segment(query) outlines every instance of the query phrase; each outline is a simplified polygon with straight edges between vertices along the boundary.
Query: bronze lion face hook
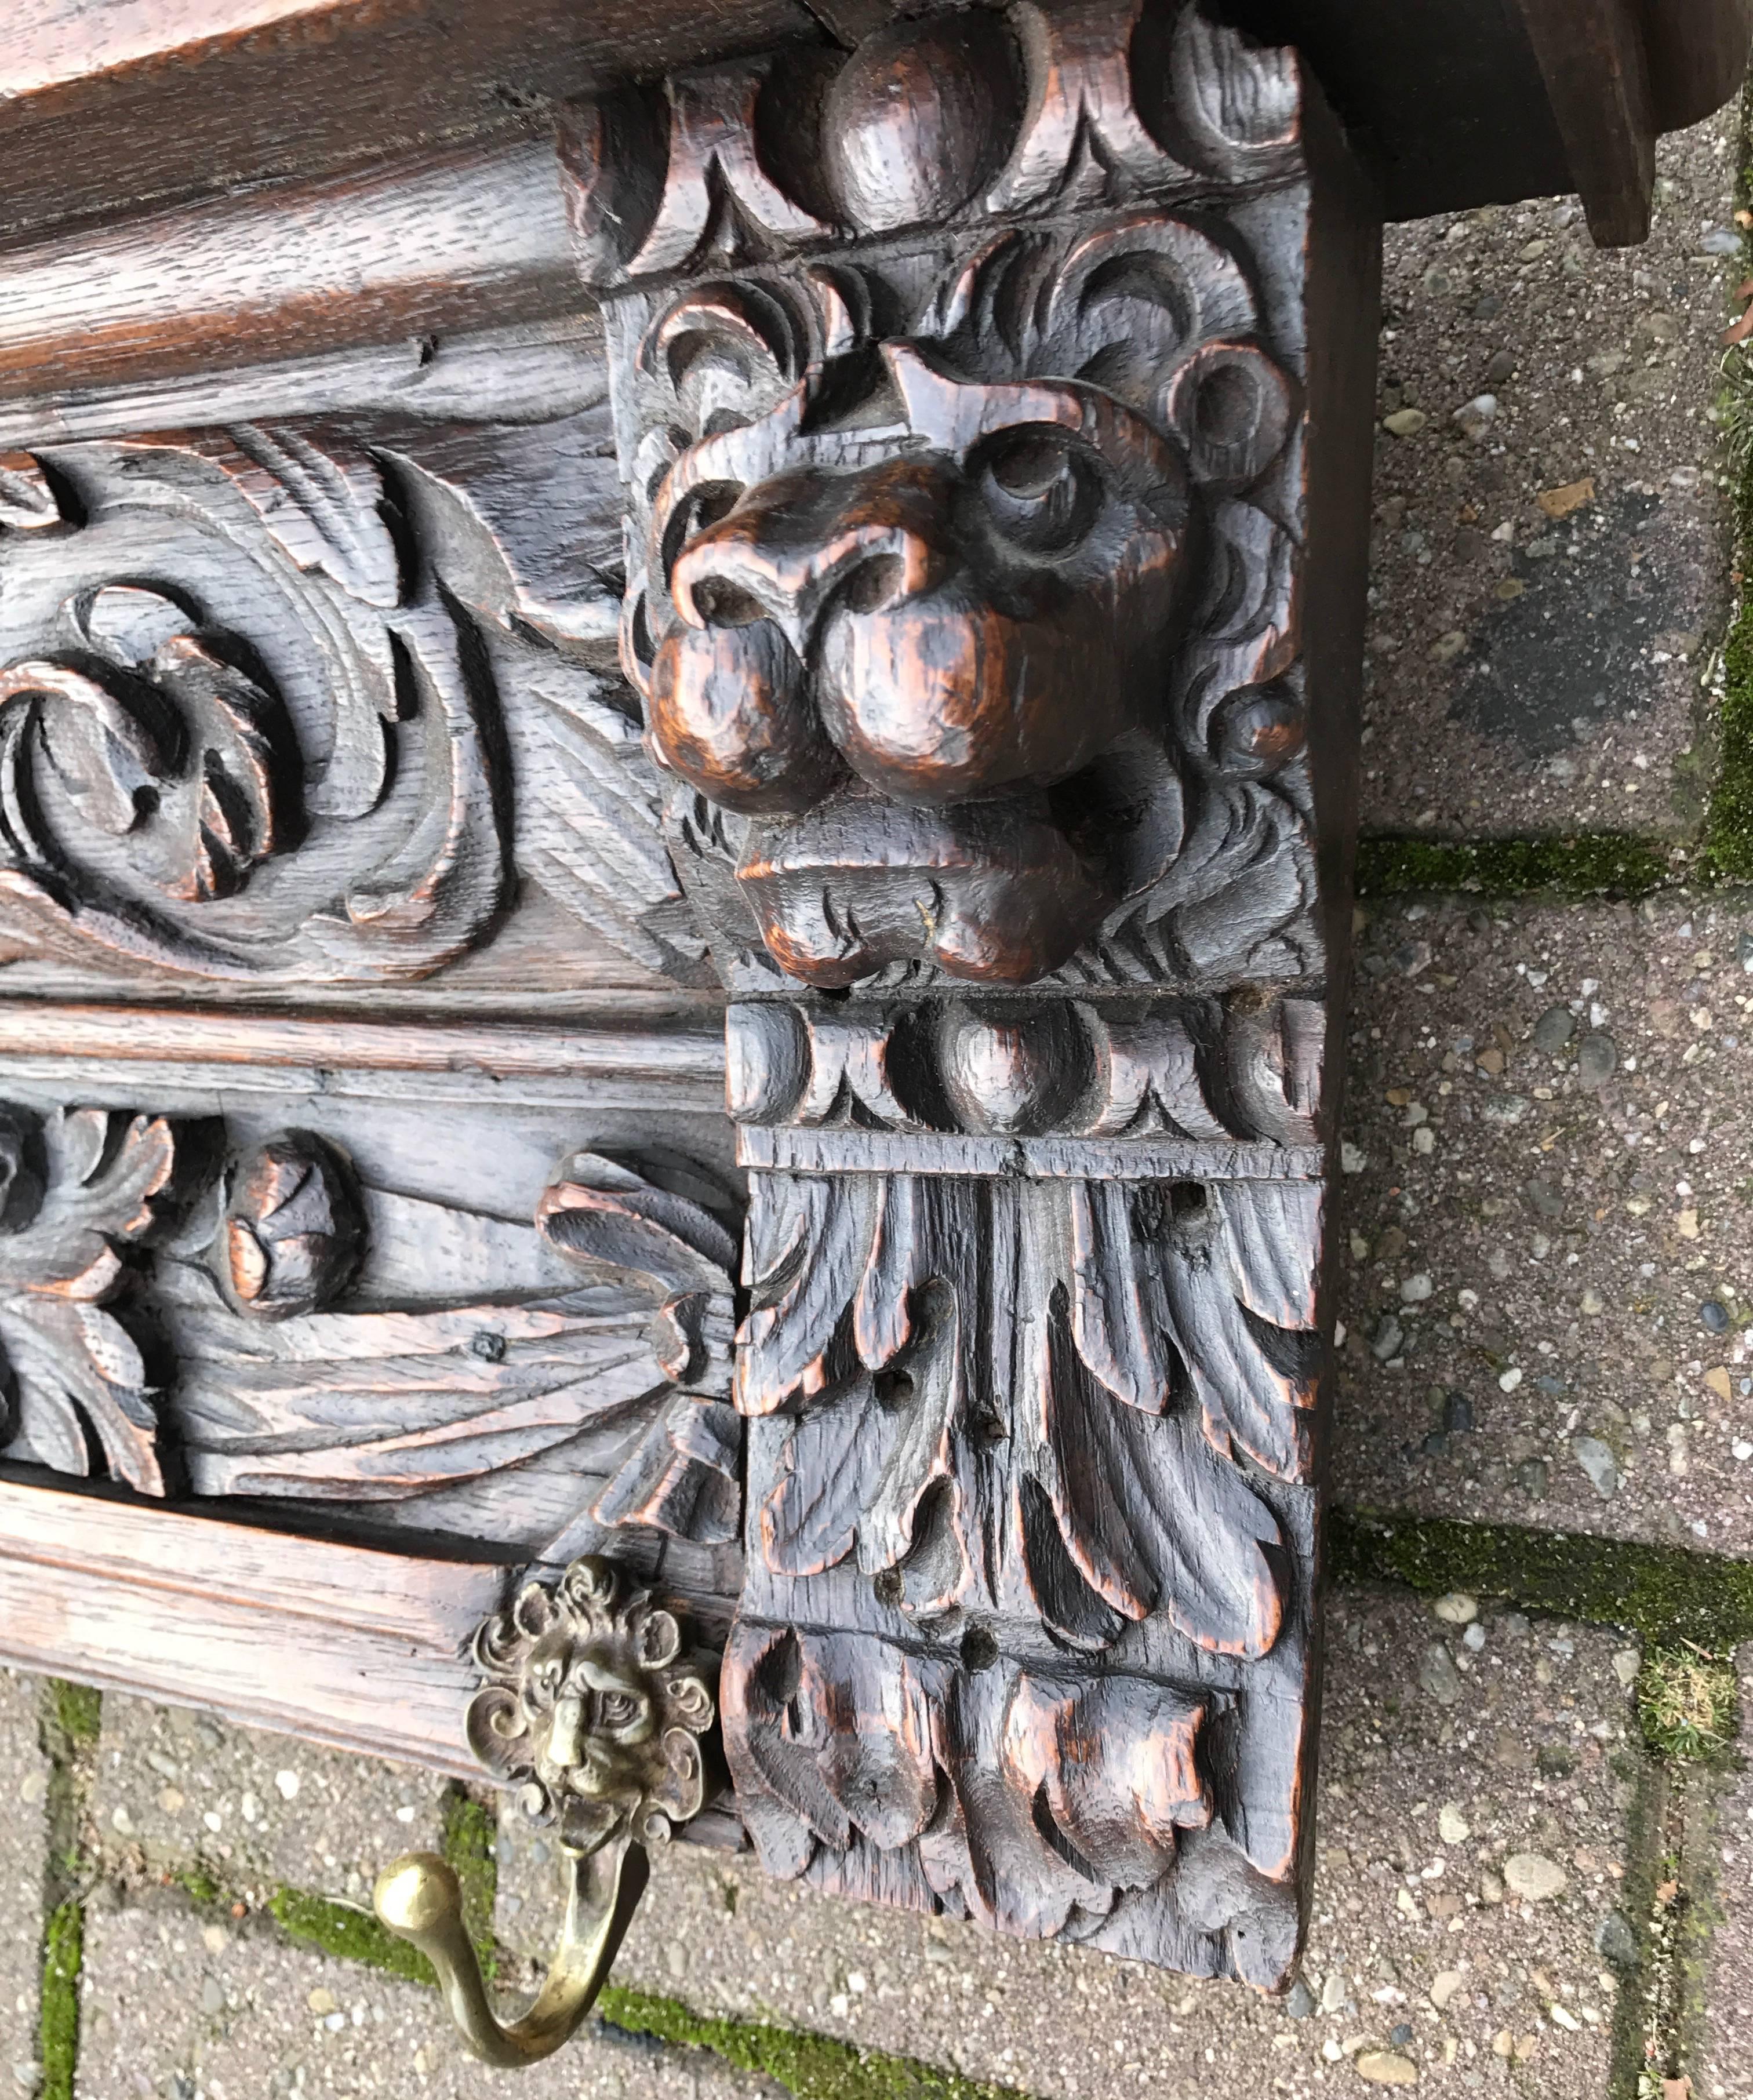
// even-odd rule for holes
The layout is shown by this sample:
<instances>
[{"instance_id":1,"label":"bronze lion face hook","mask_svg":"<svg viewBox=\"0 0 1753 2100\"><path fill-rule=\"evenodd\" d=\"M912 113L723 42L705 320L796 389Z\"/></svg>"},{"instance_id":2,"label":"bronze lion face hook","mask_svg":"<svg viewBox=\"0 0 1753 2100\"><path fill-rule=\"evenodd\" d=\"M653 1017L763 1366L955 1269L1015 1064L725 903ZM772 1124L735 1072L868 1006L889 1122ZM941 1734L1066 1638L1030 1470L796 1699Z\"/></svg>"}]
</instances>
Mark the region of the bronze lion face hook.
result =
<instances>
[{"instance_id":1,"label":"bronze lion face hook","mask_svg":"<svg viewBox=\"0 0 1753 2100\"><path fill-rule=\"evenodd\" d=\"M484 1767L514 1791L520 1811L554 1833L568 1875L567 1907L559 1946L539 1995L523 2015L506 2023L494 2015L465 1921L457 1877L436 1854L404 1855L381 1876L373 1898L379 1918L431 1961L453 2017L473 2054L492 2066L516 2068L551 2055L577 2031L601 1992L648 1879L647 1849L698 1814L717 1783L718 1760L708 1736L716 1719L709 1659L684 1654L684 1630L676 1615L623 1584L610 1561L592 1555L574 1562L555 1586L528 1584L512 1608L481 1626L474 1651L487 1680L468 1710L467 1737Z\"/></svg>"}]
</instances>

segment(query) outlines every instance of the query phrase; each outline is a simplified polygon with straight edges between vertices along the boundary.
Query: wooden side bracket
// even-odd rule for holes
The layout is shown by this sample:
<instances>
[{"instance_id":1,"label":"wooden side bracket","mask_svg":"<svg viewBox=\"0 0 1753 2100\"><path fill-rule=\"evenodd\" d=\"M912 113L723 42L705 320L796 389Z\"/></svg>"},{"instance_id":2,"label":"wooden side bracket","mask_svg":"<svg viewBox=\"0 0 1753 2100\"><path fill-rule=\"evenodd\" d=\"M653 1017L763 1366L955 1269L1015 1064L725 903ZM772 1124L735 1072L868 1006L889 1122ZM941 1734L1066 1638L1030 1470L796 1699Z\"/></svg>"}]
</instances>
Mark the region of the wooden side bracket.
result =
<instances>
[{"instance_id":1,"label":"wooden side bracket","mask_svg":"<svg viewBox=\"0 0 1753 2100\"><path fill-rule=\"evenodd\" d=\"M1599 246L1632 246L1645 240L1649 230L1657 122L1643 24L1633 0L1516 0L1540 66L1592 235Z\"/></svg>"},{"instance_id":2,"label":"wooden side bracket","mask_svg":"<svg viewBox=\"0 0 1753 2100\"><path fill-rule=\"evenodd\" d=\"M734 1401L748 1423L746 1563L721 1697L740 1811L771 1873L826 1888L1279 1987L1297 1949L1318 1676L1325 1218L1349 915L1380 209L1295 55L1252 43L1190 7L1146 16L1132 0L942 17L884 29L771 96L760 60L596 97L562 139L579 267L602 301L630 527L620 653L664 777L666 836L728 989L727 1083L751 1189Z\"/></svg>"}]
</instances>

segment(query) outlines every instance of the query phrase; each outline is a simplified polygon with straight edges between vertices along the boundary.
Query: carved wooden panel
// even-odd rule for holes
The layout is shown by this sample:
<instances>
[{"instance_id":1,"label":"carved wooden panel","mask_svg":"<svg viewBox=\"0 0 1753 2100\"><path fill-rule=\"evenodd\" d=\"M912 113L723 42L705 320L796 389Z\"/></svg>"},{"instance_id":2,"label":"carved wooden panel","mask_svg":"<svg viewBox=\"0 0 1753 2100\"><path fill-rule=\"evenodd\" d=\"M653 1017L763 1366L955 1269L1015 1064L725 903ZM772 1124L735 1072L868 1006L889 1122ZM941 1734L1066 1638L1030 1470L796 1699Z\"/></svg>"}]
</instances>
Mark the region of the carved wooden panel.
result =
<instances>
[{"instance_id":1,"label":"carved wooden panel","mask_svg":"<svg viewBox=\"0 0 1753 2100\"><path fill-rule=\"evenodd\" d=\"M620 609L620 513L600 346L590 338L489 351L423 398L427 414L386 408L382 379L336 368L281 377L280 395L329 397L329 413L263 415L274 388L240 376L205 394L246 412L227 423L167 430L148 418L192 403L110 404L111 433L87 409L67 441L23 444L0 459L0 989L67 993L135 985L158 997L392 999L400 986L528 1010L530 999L619 984L675 999L704 990L712 976L659 830L656 783L612 646Z\"/></svg>"},{"instance_id":2,"label":"carved wooden panel","mask_svg":"<svg viewBox=\"0 0 1753 2100\"><path fill-rule=\"evenodd\" d=\"M1199 11L1087 0L900 24L820 63L746 61L598 95L562 139L580 266L602 297L629 525L620 653L665 779L665 835L728 989L727 1081L751 1189L734 1400L748 1423L746 1568L722 1698L740 1811L770 1871L832 1889L1276 1985L1294 1959L1317 1679L1323 1207L1335 1104L1324 1055L1344 960L1375 256L1369 200L1295 57L1252 45Z\"/></svg>"},{"instance_id":3,"label":"carved wooden panel","mask_svg":"<svg viewBox=\"0 0 1753 2100\"><path fill-rule=\"evenodd\" d=\"M431 1074L362 1071L304 1093L296 1069L240 1061L221 1077L197 1062L6 1057L0 1125L0 1462L126 1486L137 1496L251 1507L365 1540L435 1536L556 1564L614 1536L621 1558L682 1588L721 1626L739 1581L743 1426L730 1401L743 1196L714 1096L713 1055L684 1079L673 1039L625 1034L612 1046L638 1079L565 1066L561 1039L550 1039L543 1075L499 1079L491 1107ZM332 1031L331 1055L349 1051L346 1030Z\"/></svg>"},{"instance_id":4,"label":"carved wooden panel","mask_svg":"<svg viewBox=\"0 0 1753 2100\"><path fill-rule=\"evenodd\" d=\"M1379 0L1027 0L903 20L863 0L718 11L463 7L386 136L363 136L419 38L354 9L340 42L160 35L112 48L93 10L48 1L78 77L0 28L15 227L0 353L0 1653L464 1770L457 1643L520 1566L605 1548L687 1602L724 1661L721 1700L741 1824L777 1876L1274 1988L1295 1960L1318 1701L1326 1251L1347 955L1380 205L1314 82L1362 125L1394 210L1581 184L1598 234L1640 230L1654 130L1699 115L1740 67L1747 0L1386 9ZM140 151L201 73L205 155Z\"/></svg>"}]
</instances>

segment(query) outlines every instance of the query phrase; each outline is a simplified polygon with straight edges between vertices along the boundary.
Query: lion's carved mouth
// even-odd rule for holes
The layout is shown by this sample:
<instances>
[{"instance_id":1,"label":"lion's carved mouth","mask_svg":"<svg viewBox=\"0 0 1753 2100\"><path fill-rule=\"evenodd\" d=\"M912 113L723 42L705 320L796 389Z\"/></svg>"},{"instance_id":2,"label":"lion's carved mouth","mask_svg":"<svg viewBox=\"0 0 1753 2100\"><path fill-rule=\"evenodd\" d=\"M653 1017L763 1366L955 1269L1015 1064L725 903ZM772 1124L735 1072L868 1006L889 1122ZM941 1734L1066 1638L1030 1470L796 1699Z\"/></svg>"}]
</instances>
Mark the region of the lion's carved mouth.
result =
<instances>
[{"instance_id":1,"label":"lion's carved mouth","mask_svg":"<svg viewBox=\"0 0 1753 2100\"><path fill-rule=\"evenodd\" d=\"M1022 983L1055 970L1071 957L1115 901L1095 870L1080 855L1039 789L944 809L899 806L866 791L850 790L799 818L752 825L737 871L738 881L761 924L768 951L795 977L825 988L850 985L893 963L927 960L956 979L999 984Z\"/></svg>"}]
</instances>

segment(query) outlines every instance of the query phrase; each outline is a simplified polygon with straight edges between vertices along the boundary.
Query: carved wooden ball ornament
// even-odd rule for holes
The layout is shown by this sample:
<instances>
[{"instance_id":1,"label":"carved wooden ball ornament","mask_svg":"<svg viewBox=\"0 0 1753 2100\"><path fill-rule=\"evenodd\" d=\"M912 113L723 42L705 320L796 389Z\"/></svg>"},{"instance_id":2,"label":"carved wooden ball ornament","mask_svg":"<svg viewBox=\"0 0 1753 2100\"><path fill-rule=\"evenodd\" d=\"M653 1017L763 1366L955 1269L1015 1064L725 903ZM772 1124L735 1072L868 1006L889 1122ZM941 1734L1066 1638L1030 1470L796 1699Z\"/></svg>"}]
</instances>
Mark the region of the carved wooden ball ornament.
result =
<instances>
[{"instance_id":1,"label":"carved wooden ball ornament","mask_svg":"<svg viewBox=\"0 0 1753 2100\"><path fill-rule=\"evenodd\" d=\"M974 12L890 26L866 39L840 71L825 97L819 145L845 221L863 232L881 232L948 217L970 202L1004 164L1018 130L1026 90L1019 53L1009 25L996 14Z\"/></svg>"},{"instance_id":2,"label":"carved wooden ball ornament","mask_svg":"<svg viewBox=\"0 0 1753 2100\"><path fill-rule=\"evenodd\" d=\"M364 1224L358 1189L351 1166L338 1148L308 1132L289 1132L256 1148L235 1163L228 1179L220 1264L229 1295L238 1308L263 1321L281 1321L329 1308L342 1295L358 1265L364 1246Z\"/></svg>"}]
</instances>

